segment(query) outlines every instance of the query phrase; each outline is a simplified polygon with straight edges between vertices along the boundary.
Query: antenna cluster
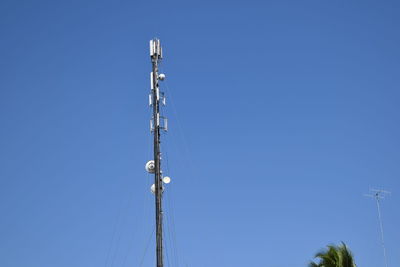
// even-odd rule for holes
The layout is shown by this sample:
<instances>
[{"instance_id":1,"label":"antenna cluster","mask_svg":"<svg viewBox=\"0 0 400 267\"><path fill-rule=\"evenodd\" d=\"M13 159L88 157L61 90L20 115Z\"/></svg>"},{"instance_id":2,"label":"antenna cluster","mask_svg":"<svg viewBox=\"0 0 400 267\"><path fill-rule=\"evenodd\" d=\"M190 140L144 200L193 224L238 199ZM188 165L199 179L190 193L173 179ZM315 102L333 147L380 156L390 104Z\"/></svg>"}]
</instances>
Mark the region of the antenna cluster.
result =
<instances>
[{"instance_id":1,"label":"antenna cluster","mask_svg":"<svg viewBox=\"0 0 400 267\"><path fill-rule=\"evenodd\" d=\"M161 137L160 132L168 130L168 125L167 118L160 115L160 105L166 105L166 101L165 94L159 90L159 81L164 81L166 76L158 73L158 65L162 58L162 48L159 39L154 39L150 41L150 54L152 65L152 71L150 74L150 86L151 92L149 95L149 105L153 111L152 118L150 121L150 131L153 135L154 139L154 158L146 163L145 168L148 173L154 174L154 183L149 190L155 195L156 225L156 245L157 267L163 267L163 213L162 198L164 190L164 184L170 183L171 179L167 176L163 177L161 166L160 137Z\"/></svg>"}]
</instances>

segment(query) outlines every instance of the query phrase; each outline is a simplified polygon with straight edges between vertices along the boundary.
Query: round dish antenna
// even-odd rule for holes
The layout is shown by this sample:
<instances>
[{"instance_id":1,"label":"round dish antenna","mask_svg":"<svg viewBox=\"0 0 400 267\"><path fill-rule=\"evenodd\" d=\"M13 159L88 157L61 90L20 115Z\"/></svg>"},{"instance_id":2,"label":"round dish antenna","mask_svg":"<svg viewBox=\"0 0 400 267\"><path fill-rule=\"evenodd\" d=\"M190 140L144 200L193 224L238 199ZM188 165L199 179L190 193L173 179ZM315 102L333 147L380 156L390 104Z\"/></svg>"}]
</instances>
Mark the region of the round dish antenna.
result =
<instances>
[{"instance_id":1,"label":"round dish antenna","mask_svg":"<svg viewBox=\"0 0 400 267\"><path fill-rule=\"evenodd\" d=\"M145 166L146 171L150 173L154 173L155 171L155 164L154 160L151 160L147 162Z\"/></svg>"},{"instance_id":2,"label":"round dish antenna","mask_svg":"<svg viewBox=\"0 0 400 267\"><path fill-rule=\"evenodd\" d=\"M155 184L152 184L152 186L150 188L151 193L154 194L155 194ZM164 191L164 187L162 187L162 193Z\"/></svg>"},{"instance_id":3,"label":"round dish antenna","mask_svg":"<svg viewBox=\"0 0 400 267\"><path fill-rule=\"evenodd\" d=\"M162 81L166 78L166 75L162 73L160 75L159 73L158 79Z\"/></svg>"},{"instance_id":4,"label":"round dish antenna","mask_svg":"<svg viewBox=\"0 0 400 267\"><path fill-rule=\"evenodd\" d=\"M163 176L163 181L165 184L169 184L171 182L171 178L167 176L165 176L164 178Z\"/></svg>"}]
</instances>

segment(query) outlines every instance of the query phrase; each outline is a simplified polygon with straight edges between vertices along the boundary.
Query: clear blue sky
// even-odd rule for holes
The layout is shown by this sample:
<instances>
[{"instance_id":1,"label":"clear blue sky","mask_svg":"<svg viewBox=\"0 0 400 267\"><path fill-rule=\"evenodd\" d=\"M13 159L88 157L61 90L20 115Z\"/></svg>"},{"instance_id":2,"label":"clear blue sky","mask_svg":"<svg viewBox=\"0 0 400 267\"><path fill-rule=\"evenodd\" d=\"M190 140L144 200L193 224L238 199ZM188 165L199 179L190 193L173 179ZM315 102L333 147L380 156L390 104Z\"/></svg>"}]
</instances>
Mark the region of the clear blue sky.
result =
<instances>
[{"instance_id":1,"label":"clear blue sky","mask_svg":"<svg viewBox=\"0 0 400 267\"><path fill-rule=\"evenodd\" d=\"M343 241L350 245L360 267L383 267L375 202L363 196L372 187L386 188L394 193L382 203L389 267L400 266L400 163L400 51L400 3L396 1L315 1L15 1L3 0L0 7L0 267L79 267L154 266L154 249L152 231L154 224L153 198L149 191L151 177L144 172L144 164L151 156L148 103L150 62L147 41L156 36L162 40L165 56L162 66L168 77L162 85L169 97L165 113L169 118L170 133L163 136L164 172L173 178L165 193L167 267L282 267L305 266L318 250L328 244Z\"/></svg>"}]
</instances>

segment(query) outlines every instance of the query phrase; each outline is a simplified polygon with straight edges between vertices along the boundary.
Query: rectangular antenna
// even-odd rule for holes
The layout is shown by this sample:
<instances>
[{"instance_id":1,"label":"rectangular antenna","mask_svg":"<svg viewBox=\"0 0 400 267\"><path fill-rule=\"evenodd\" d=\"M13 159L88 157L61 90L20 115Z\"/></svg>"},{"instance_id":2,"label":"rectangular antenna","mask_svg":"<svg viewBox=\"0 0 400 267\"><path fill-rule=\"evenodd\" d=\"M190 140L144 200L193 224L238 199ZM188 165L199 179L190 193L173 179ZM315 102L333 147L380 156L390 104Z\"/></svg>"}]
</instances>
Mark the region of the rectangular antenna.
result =
<instances>
[{"instance_id":1,"label":"rectangular antenna","mask_svg":"<svg viewBox=\"0 0 400 267\"><path fill-rule=\"evenodd\" d=\"M166 97L164 92L159 93L161 94L161 102L163 106L166 106Z\"/></svg>"},{"instance_id":2,"label":"rectangular antenna","mask_svg":"<svg viewBox=\"0 0 400 267\"><path fill-rule=\"evenodd\" d=\"M150 73L150 77L151 89L153 90L154 89L153 76L153 72Z\"/></svg>"},{"instance_id":3,"label":"rectangular antenna","mask_svg":"<svg viewBox=\"0 0 400 267\"><path fill-rule=\"evenodd\" d=\"M155 40L150 40L150 56L153 58L162 59L162 48L159 39L153 39Z\"/></svg>"},{"instance_id":4,"label":"rectangular antenna","mask_svg":"<svg viewBox=\"0 0 400 267\"><path fill-rule=\"evenodd\" d=\"M150 56L153 56L154 54L154 47L153 40L150 40Z\"/></svg>"}]
</instances>

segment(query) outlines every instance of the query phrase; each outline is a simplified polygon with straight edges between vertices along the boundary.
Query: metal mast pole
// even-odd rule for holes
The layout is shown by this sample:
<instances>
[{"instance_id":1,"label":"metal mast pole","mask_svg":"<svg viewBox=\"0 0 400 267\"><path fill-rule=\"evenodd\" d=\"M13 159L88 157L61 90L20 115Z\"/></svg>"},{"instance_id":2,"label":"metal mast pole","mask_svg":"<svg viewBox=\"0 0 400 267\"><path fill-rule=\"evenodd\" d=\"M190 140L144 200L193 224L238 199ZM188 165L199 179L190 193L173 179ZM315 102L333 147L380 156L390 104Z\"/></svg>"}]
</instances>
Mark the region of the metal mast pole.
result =
<instances>
[{"instance_id":1,"label":"metal mast pole","mask_svg":"<svg viewBox=\"0 0 400 267\"><path fill-rule=\"evenodd\" d=\"M375 197L377 205L378 215L380 225L381 235L381 242L383 250L384 258L385 262L385 266L388 267L387 257L386 253L386 249L384 239L383 225L381 216L380 205L380 198L381 198L378 192L376 194L375 192Z\"/></svg>"},{"instance_id":2,"label":"metal mast pole","mask_svg":"<svg viewBox=\"0 0 400 267\"><path fill-rule=\"evenodd\" d=\"M391 193L389 191L373 189L370 189L371 193L372 194L366 194L366 196L373 198L376 200L378 215L379 224L380 228L381 238L381 244L383 249L383 253L385 262L385 267L388 267L388 263L387 258L386 248L384 240L384 235L382 219L381 215L380 202L381 199L385 198L385 194L386 195Z\"/></svg>"},{"instance_id":3,"label":"metal mast pole","mask_svg":"<svg viewBox=\"0 0 400 267\"><path fill-rule=\"evenodd\" d=\"M151 84L151 103L153 108L152 129L154 136L154 186L156 218L156 253L157 267L163 267L163 222L162 199L163 188L162 181L161 163L160 140L160 92L158 83L159 79L158 69L158 65L162 58L162 51L159 39L154 39L150 41L150 54L152 63Z\"/></svg>"}]
</instances>

